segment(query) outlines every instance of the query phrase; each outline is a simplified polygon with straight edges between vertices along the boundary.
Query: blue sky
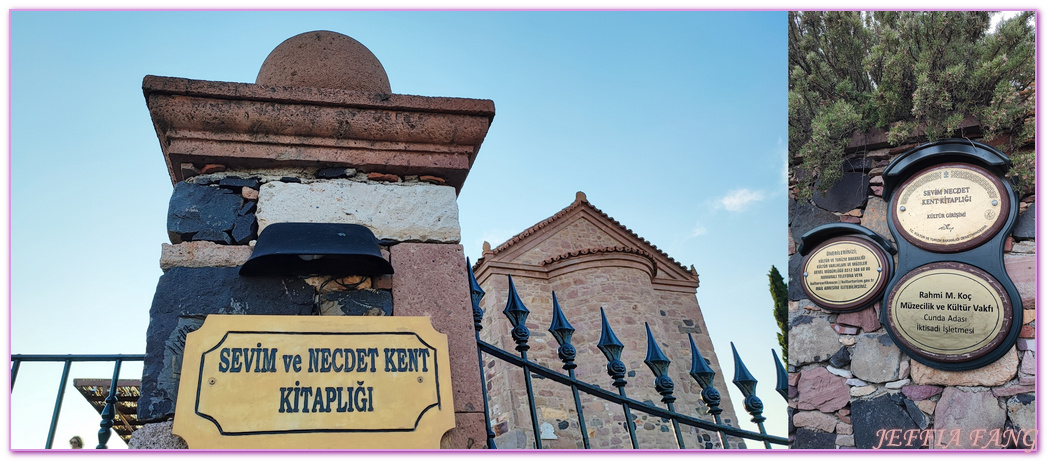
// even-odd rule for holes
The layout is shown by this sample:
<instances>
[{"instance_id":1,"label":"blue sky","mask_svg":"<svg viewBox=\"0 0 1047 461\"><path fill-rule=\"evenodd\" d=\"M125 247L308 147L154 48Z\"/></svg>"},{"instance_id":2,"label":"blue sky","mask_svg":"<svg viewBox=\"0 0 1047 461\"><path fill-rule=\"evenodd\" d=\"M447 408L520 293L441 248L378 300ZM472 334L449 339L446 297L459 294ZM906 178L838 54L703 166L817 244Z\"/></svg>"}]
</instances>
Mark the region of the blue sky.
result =
<instances>
[{"instance_id":1,"label":"blue sky","mask_svg":"<svg viewBox=\"0 0 1047 461\"><path fill-rule=\"evenodd\" d=\"M786 13L774 12L14 12L11 16L11 353L143 353L151 298L161 272L158 264L171 185L140 87L144 75L253 83L263 59L283 40L305 31L326 29L350 35L368 47L384 65L394 93L492 99L497 113L458 201L465 253L476 260L486 239L494 246L570 204L580 189L590 202L688 267L693 264L702 278L697 295L721 362L729 363L732 340L759 381L771 433L786 433L784 402L775 392L769 349L777 347L766 274L773 264L786 273ZM13 435L16 448L42 448L60 369L26 365L18 376L12 412L21 423ZM68 394L55 446L78 434L93 446L98 419L78 394ZM73 377L105 378L110 369L73 366ZM739 415L751 429L736 390L731 389ZM140 378L140 367L126 366L123 378Z\"/></svg>"}]
</instances>

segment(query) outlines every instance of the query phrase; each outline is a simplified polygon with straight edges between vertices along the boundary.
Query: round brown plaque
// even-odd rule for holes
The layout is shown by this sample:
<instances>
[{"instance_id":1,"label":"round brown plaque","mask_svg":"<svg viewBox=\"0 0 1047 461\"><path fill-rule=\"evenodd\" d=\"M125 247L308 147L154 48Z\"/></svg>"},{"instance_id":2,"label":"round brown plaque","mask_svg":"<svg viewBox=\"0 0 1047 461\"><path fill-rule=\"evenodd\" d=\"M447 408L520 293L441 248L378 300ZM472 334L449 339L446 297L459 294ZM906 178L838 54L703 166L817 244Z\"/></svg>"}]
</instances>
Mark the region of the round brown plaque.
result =
<instances>
[{"instance_id":1,"label":"round brown plaque","mask_svg":"<svg viewBox=\"0 0 1047 461\"><path fill-rule=\"evenodd\" d=\"M1004 225L1010 210L1010 201L1002 182L993 174L975 165L955 163L934 166L920 171L905 181L893 195L891 199L892 221L902 238L920 248L936 252L957 252L976 247L994 237Z\"/></svg>"},{"instance_id":2,"label":"round brown plaque","mask_svg":"<svg viewBox=\"0 0 1047 461\"><path fill-rule=\"evenodd\" d=\"M878 246L866 239L850 236L844 236L829 239L819 245L806 256L802 264L802 287L808 298L821 307L833 311L844 312L859 309L868 305L881 295L889 277L886 256Z\"/></svg>"},{"instance_id":3,"label":"round brown plaque","mask_svg":"<svg viewBox=\"0 0 1047 461\"><path fill-rule=\"evenodd\" d=\"M887 296L887 325L898 342L910 353L938 362L953 363L972 361L989 354L1006 339L1012 322L1012 305L1004 287L990 274L974 266L956 262L937 262L918 267L901 278Z\"/></svg>"}]
</instances>

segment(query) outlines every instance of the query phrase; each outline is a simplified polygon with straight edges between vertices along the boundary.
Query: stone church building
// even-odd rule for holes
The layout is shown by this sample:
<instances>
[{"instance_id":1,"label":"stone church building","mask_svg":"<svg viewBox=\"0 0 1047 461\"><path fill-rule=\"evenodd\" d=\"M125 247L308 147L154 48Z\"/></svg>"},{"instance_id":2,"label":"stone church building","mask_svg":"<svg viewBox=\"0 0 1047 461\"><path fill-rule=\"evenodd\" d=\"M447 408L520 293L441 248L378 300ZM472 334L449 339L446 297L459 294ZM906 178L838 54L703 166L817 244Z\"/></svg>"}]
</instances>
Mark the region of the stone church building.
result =
<instances>
[{"instance_id":1,"label":"stone church building","mask_svg":"<svg viewBox=\"0 0 1047 461\"><path fill-rule=\"evenodd\" d=\"M665 408L654 388L654 375L643 362L647 352L645 322L671 362L669 374L675 384L676 411L713 421L700 396L701 388L688 374L691 362L689 334L716 374L714 387L721 393L724 422L737 428L738 424L725 379L695 295L700 279L693 267L686 267L590 203L584 193L578 192L572 204L493 249L485 241L483 255L472 268L485 294L481 306L485 311L481 339L506 351L514 350L510 321L501 313L507 302L510 275L521 299L531 313L526 322L531 334L528 358L550 369L562 370L555 338L547 331L551 322L553 291L567 320L575 328L572 343L578 351L576 378L615 392L606 370L607 360L597 347L601 331L601 307L605 312L611 327L625 347L621 358L628 370L626 390L630 398ZM486 356L485 371L492 425L499 448L531 448L534 443L522 370ZM545 379L532 379L543 446L551 448L579 448L583 446L570 388ZM621 407L581 393L591 448L630 448L630 439ZM674 447L676 443L671 422L633 410L640 447ZM707 441L720 448L718 435L683 426L686 447L705 446ZM743 441L732 437L728 443L734 448Z\"/></svg>"}]
</instances>

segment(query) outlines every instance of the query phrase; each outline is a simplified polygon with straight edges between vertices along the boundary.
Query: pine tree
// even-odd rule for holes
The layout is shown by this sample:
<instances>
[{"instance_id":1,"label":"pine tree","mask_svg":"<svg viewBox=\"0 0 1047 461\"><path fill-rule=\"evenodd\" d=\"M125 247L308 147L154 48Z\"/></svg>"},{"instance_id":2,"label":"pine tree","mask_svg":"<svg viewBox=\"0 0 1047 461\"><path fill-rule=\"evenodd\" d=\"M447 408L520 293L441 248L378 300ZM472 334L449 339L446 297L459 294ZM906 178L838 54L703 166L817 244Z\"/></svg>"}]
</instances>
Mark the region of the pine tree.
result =
<instances>
[{"instance_id":1,"label":"pine tree","mask_svg":"<svg viewBox=\"0 0 1047 461\"><path fill-rule=\"evenodd\" d=\"M781 331L777 334L782 353L782 358L787 364L788 358L788 290L783 278L775 266L773 266L768 274L770 291L774 306L774 317Z\"/></svg>"},{"instance_id":2,"label":"pine tree","mask_svg":"<svg viewBox=\"0 0 1047 461\"><path fill-rule=\"evenodd\" d=\"M805 199L812 194L815 183L824 192L839 178L845 149L853 133L877 128L885 130L892 146L920 140L930 141L966 133L959 130L966 118L974 117L986 139L1008 134L1013 143L1006 150L1012 151L1034 136L1035 33L1029 11L1002 22L990 32L990 12L882 12L790 12L789 17L789 158L798 160L799 194ZM1018 189L1032 192L1032 167L1016 172ZM1032 164L1031 158L1015 158L1015 164Z\"/></svg>"}]
</instances>

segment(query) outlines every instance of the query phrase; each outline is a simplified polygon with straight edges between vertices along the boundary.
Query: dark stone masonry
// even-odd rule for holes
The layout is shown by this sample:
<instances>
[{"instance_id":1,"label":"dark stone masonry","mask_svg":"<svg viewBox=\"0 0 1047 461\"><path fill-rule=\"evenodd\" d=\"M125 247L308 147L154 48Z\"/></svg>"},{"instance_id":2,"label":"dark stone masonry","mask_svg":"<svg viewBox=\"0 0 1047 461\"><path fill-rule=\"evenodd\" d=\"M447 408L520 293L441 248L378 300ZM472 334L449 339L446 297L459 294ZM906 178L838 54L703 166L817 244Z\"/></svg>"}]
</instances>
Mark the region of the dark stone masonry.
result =
<instances>
[{"instance_id":1,"label":"dark stone masonry","mask_svg":"<svg viewBox=\"0 0 1047 461\"><path fill-rule=\"evenodd\" d=\"M173 415L177 393L178 373L185 334L198 328L207 314L300 315L312 315L314 289L299 278L265 277L239 277L237 267L207 267L195 268L173 267L160 277L150 311L150 323L147 333L147 347L142 389L138 409L138 419L143 422L164 420Z\"/></svg>"}]
</instances>

